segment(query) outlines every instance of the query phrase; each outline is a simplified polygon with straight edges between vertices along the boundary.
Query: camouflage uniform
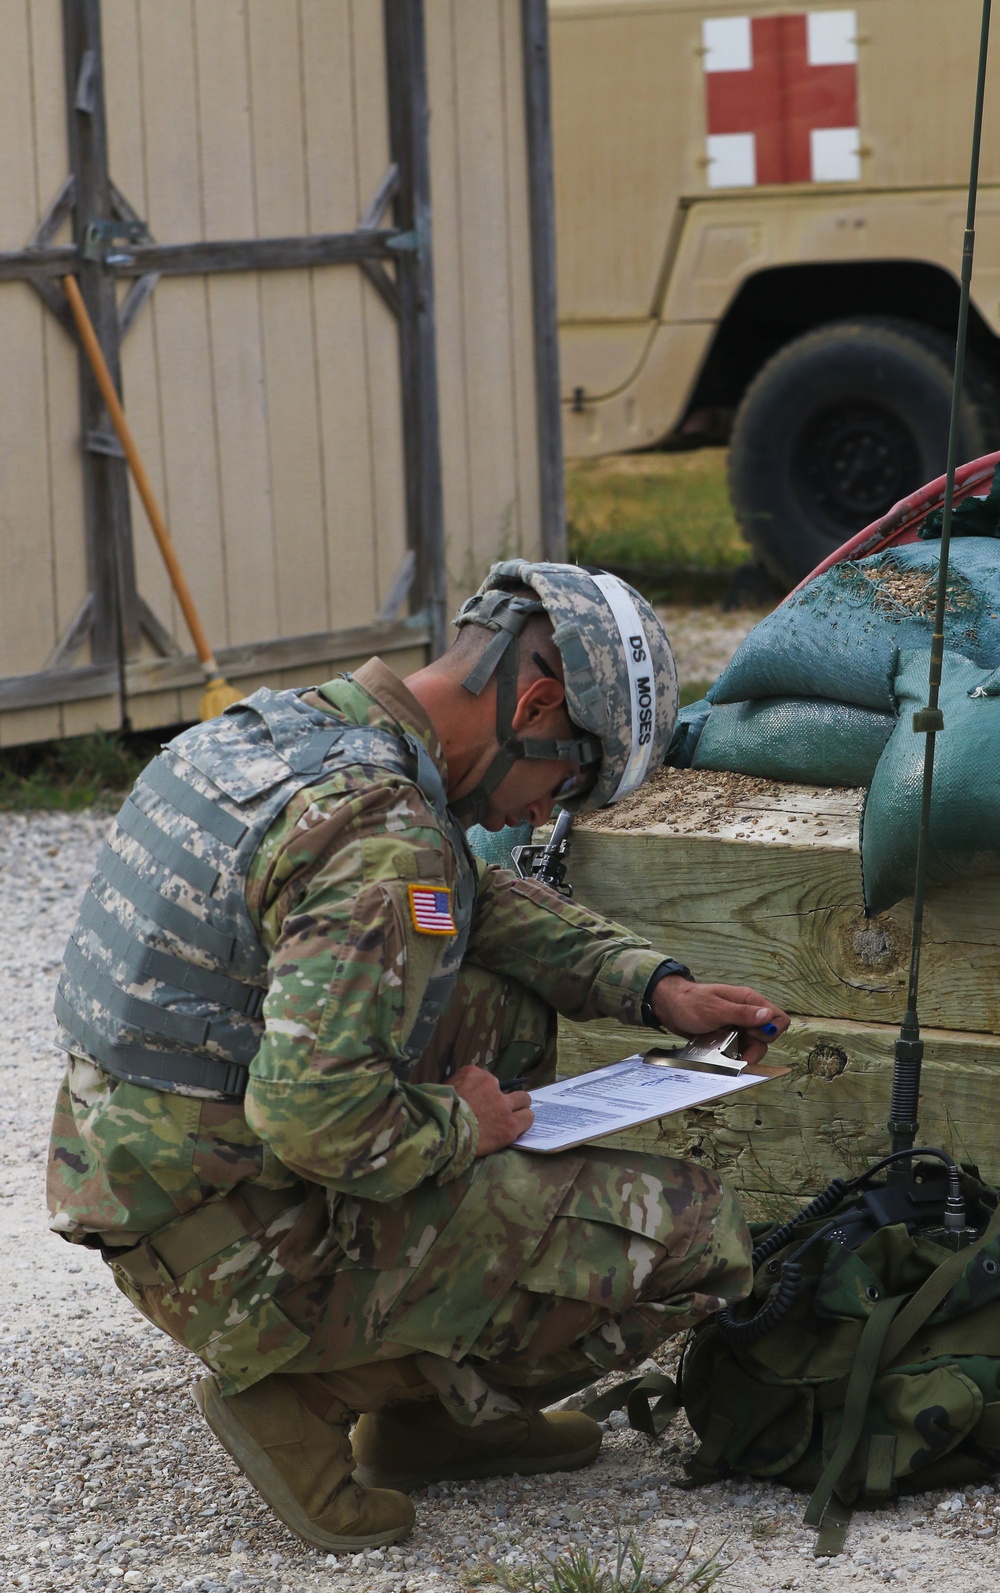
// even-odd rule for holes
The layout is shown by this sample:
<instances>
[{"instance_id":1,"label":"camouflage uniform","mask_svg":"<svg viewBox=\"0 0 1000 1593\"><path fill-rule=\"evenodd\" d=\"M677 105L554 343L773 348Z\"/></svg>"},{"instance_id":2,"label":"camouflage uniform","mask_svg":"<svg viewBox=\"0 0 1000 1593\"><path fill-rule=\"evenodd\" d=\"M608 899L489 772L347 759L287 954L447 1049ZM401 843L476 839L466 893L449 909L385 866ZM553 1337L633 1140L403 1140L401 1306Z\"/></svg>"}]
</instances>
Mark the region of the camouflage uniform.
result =
<instances>
[{"instance_id":1,"label":"camouflage uniform","mask_svg":"<svg viewBox=\"0 0 1000 1593\"><path fill-rule=\"evenodd\" d=\"M554 1013L639 1023L641 998L661 956L623 928L501 870L482 868L467 957L432 1041L405 1080L392 1071L441 952L441 938L419 931L409 910L411 883L451 886L456 862L432 808L414 784L349 766L298 793L273 823L250 868L246 904L270 959L264 1035L242 1103L160 1091L113 1079L85 1057L71 1054L57 1105L49 1164L51 1227L76 1243L102 1244L121 1287L147 1317L197 1353L232 1393L273 1372L330 1370L418 1351L427 1376L466 1421L515 1408L503 1387L581 1381L640 1358L672 1332L747 1291L749 1280L747 1231L732 1197L713 1175L689 1163L597 1150L541 1156L510 1150L476 1159L477 1120L445 1081L467 1062L545 1083L554 1072ZM242 1188L287 1190L288 1205L264 1230L244 1237L182 1275L140 1287L114 1260L114 1249L163 1232L206 1203ZM441 747L419 704L378 660L324 688L311 699L345 721L417 737L446 778Z\"/></svg>"}]
</instances>

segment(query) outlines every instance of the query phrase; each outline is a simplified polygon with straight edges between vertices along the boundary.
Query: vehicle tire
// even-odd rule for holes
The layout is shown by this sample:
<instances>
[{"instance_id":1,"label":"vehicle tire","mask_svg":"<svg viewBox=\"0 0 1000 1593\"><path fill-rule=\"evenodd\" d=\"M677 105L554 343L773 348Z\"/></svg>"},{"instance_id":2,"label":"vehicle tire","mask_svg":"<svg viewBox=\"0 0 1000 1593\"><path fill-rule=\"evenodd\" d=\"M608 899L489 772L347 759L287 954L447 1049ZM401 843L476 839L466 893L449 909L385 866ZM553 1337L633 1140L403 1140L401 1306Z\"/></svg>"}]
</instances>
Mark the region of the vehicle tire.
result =
<instances>
[{"instance_id":1,"label":"vehicle tire","mask_svg":"<svg viewBox=\"0 0 1000 1593\"><path fill-rule=\"evenodd\" d=\"M913 322L883 318L860 318L824 325L785 346L763 366L744 396L734 422L729 461L730 491L742 531L772 576L787 589L796 584L837 547L887 511L896 501L943 473L946 463L954 351L947 335ZM1000 447L1000 389L984 362L972 354L967 357L958 453L960 463Z\"/></svg>"}]
</instances>

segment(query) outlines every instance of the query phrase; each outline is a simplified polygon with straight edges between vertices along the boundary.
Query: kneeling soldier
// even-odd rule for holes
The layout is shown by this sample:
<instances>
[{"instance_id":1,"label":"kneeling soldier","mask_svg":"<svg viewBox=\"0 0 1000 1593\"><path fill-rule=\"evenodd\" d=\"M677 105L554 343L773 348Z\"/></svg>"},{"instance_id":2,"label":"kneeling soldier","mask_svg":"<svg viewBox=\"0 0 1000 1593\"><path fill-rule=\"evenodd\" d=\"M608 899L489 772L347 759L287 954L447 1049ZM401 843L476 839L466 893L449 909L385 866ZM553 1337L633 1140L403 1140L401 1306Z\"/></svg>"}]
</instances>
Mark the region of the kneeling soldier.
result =
<instances>
[{"instance_id":1,"label":"kneeling soldier","mask_svg":"<svg viewBox=\"0 0 1000 1593\"><path fill-rule=\"evenodd\" d=\"M195 1394L207 1422L273 1510L304 1541L334 1552L390 1543L409 1532L415 1513L403 1490L434 1480L573 1469L595 1458L602 1431L584 1415L539 1413L558 1396L646 1356L677 1330L745 1294L750 1282L747 1230L733 1196L714 1174L687 1162L588 1148L542 1157L509 1148L532 1121L529 1089L502 1093L502 1080L551 1081L555 1064L555 1014L650 1024L688 1035L741 1025L754 1060L787 1018L753 990L701 984L641 938L536 884L473 861L463 827L545 822L556 803L582 812L619 800L662 763L676 714L676 676L668 640L649 605L619 579L570 566L513 561L497 566L458 616L459 637L449 652L402 683L379 660L313 691L259 692L220 718L179 735L145 771L117 817L68 946L56 1007L68 1066L58 1101L48 1170L53 1229L100 1252L134 1305L210 1368Z\"/></svg>"}]
</instances>

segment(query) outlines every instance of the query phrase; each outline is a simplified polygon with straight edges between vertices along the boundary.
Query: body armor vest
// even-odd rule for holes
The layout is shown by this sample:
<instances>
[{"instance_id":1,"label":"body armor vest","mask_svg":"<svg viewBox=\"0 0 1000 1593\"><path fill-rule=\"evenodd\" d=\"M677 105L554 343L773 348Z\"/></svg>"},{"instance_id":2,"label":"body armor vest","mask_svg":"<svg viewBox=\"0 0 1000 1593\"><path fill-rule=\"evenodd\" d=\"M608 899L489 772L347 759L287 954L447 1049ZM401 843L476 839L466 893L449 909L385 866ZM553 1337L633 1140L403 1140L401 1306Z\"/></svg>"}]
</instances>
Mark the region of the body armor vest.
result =
<instances>
[{"instance_id":1,"label":"body armor vest","mask_svg":"<svg viewBox=\"0 0 1000 1593\"><path fill-rule=\"evenodd\" d=\"M268 957L247 910L245 895L249 867L269 827L296 793L350 765L401 776L416 783L455 853L457 870L452 909L458 933L446 942L403 1050L408 1062L394 1065L402 1075L427 1046L453 985L467 945L475 898L475 870L462 830L449 811L440 775L424 747L412 736L397 738L375 727L349 725L302 701L302 691L274 692L265 687L209 724L196 726L176 738L145 770L115 820L68 945L55 1005L62 1048L85 1055L113 1077L161 1090L235 1101L245 1094L248 1072L262 1040Z\"/></svg>"}]
</instances>

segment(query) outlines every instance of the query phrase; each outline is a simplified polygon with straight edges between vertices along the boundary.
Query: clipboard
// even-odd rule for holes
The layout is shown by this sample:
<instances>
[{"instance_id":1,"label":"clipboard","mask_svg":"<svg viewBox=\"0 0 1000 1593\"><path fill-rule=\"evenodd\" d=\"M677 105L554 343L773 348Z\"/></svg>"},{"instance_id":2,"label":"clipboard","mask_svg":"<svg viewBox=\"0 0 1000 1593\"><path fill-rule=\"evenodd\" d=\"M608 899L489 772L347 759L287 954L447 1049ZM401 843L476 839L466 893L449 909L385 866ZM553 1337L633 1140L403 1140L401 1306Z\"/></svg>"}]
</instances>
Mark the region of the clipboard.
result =
<instances>
[{"instance_id":1,"label":"clipboard","mask_svg":"<svg viewBox=\"0 0 1000 1593\"><path fill-rule=\"evenodd\" d=\"M514 1148L546 1155L578 1147L674 1113L699 1107L789 1074L789 1068L760 1063L751 1068L737 1055L731 1055L738 1042L738 1031L730 1030L708 1035L673 1050L657 1048L533 1091L530 1099L536 1122L514 1143Z\"/></svg>"}]
</instances>

